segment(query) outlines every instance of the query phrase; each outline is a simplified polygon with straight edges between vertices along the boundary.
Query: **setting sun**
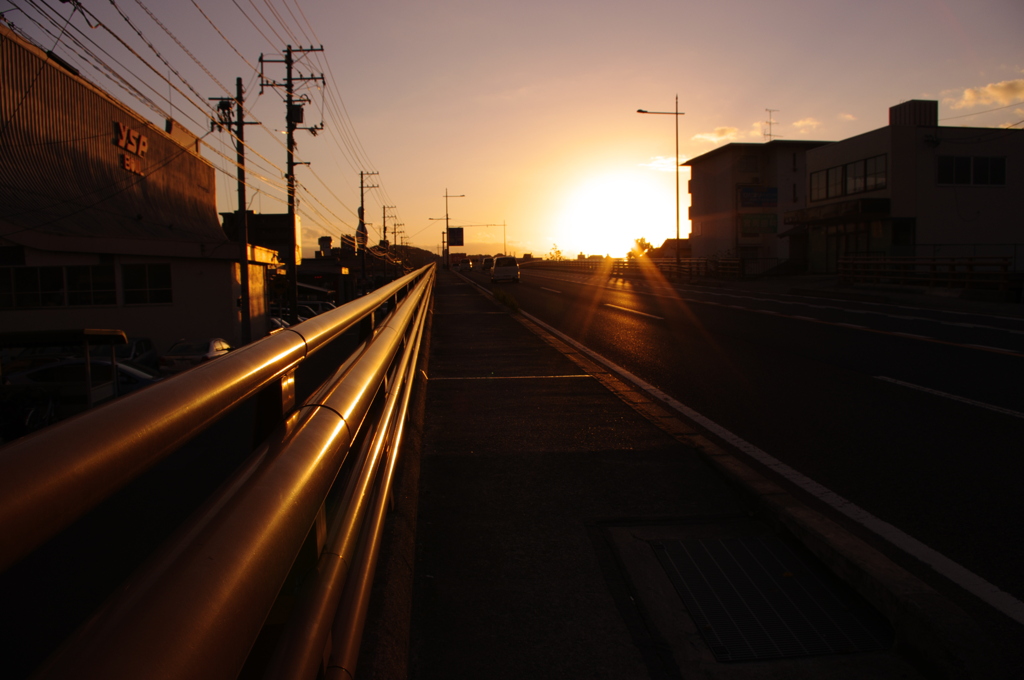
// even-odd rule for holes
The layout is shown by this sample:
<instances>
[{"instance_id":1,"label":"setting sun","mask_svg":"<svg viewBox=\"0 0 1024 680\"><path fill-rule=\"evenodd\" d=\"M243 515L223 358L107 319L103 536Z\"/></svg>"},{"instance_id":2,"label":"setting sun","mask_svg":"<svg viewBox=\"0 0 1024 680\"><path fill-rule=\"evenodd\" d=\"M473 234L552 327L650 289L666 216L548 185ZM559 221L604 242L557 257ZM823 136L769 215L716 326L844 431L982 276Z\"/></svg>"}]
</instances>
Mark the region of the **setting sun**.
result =
<instances>
[{"instance_id":1,"label":"setting sun","mask_svg":"<svg viewBox=\"0 0 1024 680\"><path fill-rule=\"evenodd\" d=\"M637 238L645 238L654 245L660 245L664 239L675 236L675 197L672 185L673 175L652 172L647 168L595 176L581 183L567 195L558 219L554 240L566 257L575 257L580 251L587 255L609 255L623 258Z\"/></svg>"}]
</instances>

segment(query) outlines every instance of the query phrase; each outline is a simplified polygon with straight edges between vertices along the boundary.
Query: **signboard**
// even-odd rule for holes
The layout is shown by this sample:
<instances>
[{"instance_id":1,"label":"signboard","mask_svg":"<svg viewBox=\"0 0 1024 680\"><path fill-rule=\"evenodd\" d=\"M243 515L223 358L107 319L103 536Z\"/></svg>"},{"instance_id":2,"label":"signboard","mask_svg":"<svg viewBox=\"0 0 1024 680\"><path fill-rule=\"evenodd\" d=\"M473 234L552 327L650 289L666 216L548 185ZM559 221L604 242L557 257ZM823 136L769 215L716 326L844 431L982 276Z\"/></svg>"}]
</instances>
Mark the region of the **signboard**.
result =
<instances>
[{"instance_id":1,"label":"signboard","mask_svg":"<svg viewBox=\"0 0 1024 680\"><path fill-rule=\"evenodd\" d=\"M463 228L448 228L448 247L457 246L464 246L464 239Z\"/></svg>"}]
</instances>

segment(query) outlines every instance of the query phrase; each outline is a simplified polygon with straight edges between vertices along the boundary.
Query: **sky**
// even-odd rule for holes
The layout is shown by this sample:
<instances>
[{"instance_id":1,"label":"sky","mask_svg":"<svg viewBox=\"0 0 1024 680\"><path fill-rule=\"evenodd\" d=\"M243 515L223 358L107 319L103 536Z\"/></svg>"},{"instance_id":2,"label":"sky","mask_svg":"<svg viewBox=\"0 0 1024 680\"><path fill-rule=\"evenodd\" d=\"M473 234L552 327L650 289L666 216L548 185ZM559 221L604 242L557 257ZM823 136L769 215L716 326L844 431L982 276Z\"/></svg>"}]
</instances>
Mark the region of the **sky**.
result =
<instances>
[{"instance_id":1,"label":"sky","mask_svg":"<svg viewBox=\"0 0 1024 680\"><path fill-rule=\"evenodd\" d=\"M465 226L466 253L549 256L556 247L564 255L624 255L637 237L657 245L676 235L676 122L681 163L729 142L764 142L769 120L773 139L836 141L887 125L889 107L911 99L938 99L940 125L990 127L1024 125L1024 3L1019 0L777 0L757 3L738 0L517 0L513 2L454 0L162 0L0 0L4 21L80 69L81 74L160 127L168 114L204 140L203 155L218 168L218 209L237 209L234 150L228 133L209 130L214 97L233 97L238 76L245 86L246 130L249 206L257 212L286 213L284 87L261 86L261 54L264 84L283 83L285 47L323 49L296 55L296 74L324 77L304 82L295 92L308 96L304 125L324 129L297 132L297 176L304 251L310 256L320 236L352 237L358 222L361 171L365 173L363 199L372 241L399 226L399 240L438 253L446 215L451 226ZM688 235L688 168L680 168L680 235ZM637 110L673 112L677 95L680 115L638 115Z\"/></svg>"}]
</instances>

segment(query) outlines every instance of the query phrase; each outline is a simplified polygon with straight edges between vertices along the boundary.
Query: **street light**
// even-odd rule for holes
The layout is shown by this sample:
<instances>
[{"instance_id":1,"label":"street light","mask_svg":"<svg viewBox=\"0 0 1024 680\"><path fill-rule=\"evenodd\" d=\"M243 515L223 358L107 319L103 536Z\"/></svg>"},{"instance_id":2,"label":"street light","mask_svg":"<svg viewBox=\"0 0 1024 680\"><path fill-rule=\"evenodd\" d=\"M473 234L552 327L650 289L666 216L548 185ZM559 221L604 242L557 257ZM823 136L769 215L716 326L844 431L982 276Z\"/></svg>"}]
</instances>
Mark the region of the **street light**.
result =
<instances>
[{"instance_id":1,"label":"street light","mask_svg":"<svg viewBox=\"0 0 1024 680\"><path fill-rule=\"evenodd\" d=\"M679 160L679 143L678 120L680 116L686 114L678 111L678 95L675 96L675 112L661 112L638 109L636 113L646 114L671 115L675 115L675 144L676 160L675 164L676 182L676 270L677 277L680 266L680 225L679 170L680 165Z\"/></svg>"}]
</instances>

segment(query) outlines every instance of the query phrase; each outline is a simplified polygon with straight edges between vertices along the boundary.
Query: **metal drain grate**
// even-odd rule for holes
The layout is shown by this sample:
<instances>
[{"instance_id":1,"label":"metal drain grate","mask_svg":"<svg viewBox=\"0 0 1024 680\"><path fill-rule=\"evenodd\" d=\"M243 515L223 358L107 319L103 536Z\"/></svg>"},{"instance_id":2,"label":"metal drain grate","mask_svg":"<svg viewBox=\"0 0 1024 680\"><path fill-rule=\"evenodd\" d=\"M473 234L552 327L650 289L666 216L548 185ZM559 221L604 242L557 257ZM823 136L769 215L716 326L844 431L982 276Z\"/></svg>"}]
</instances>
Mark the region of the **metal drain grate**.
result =
<instances>
[{"instance_id":1,"label":"metal drain grate","mask_svg":"<svg viewBox=\"0 0 1024 680\"><path fill-rule=\"evenodd\" d=\"M716 539L692 539L652 542L655 553L717 661L744 661L830 654L876 651L891 647L895 636L888 622L822 568L799 556L779 538L772 536L756 536Z\"/></svg>"}]
</instances>

